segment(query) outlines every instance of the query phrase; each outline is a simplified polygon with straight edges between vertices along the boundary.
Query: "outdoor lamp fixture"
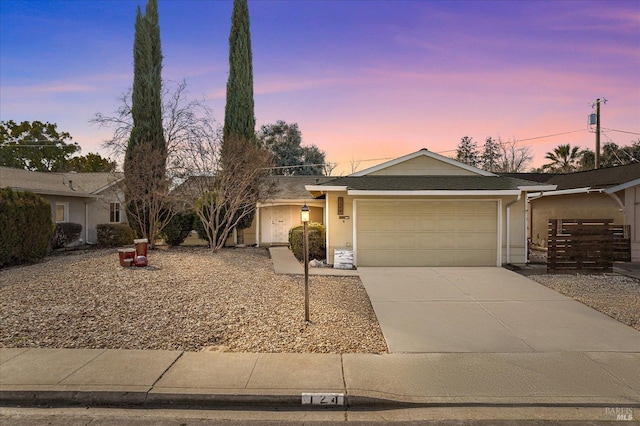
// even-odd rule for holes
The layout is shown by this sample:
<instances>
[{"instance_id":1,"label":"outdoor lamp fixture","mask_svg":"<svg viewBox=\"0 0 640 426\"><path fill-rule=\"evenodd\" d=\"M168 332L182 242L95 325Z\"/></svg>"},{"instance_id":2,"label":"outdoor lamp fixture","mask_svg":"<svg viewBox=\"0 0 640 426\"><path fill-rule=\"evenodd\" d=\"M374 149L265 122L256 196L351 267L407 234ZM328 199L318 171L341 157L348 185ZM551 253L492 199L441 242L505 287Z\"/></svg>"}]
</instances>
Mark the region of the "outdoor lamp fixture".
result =
<instances>
[{"instance_id":1,"label":"outdoor lamp fixture","mask_svg":"<svg viewBox=\"0 0 640 426\"><path fill-rule=\"evenodd\" d=\"M301 220L303 223L303 242L304 262L305 284L305 321L309 323L309 287L308 283L309 273L309 259L308 236L308 225L310 217L309 207L305 203L301 210Z\"/></svg>"}]
</instances>

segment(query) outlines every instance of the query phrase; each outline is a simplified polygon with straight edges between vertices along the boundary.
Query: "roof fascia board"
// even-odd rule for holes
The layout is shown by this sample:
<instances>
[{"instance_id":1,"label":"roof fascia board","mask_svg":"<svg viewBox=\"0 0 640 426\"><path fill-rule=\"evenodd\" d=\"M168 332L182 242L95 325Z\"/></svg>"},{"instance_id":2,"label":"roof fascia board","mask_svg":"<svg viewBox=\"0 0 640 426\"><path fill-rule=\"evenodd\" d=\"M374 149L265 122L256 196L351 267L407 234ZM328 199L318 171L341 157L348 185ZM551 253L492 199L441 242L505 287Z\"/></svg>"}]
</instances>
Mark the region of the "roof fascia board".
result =
<instances>
[{"instance_id":1,"label":"roof fascia board","mask_svg":"<svg viewBox=\"0 0 640 426\"><path fill-rule=\"evenodd\" d=\"M425 149L397 158L352 174L348 175L356 177L360 176L364 176L369 174L395 165L420 156L426 156L446 163L453 166L484 176L497 176L497 175L457 161L452 159L432 152Z\"/></svg>"},{"instance_id":2,"label":"roof fascia board","mask_svg":"<svg viewBox=\"0 0 640 426\"><path fill-rule=\"evenodd\" d=\"M262 202L256 203L257 207L264 208L264 207L283 206L296 206L300 205L305 204L313 206L325 206L325 200L316 200L312 198L307 199L282 199L266 200Z\"/></svg>"},{"instance_id":3,"label":"roof fascia board","mask_svg":"<svg viewBox=\"0 0 640 426\"><path fill-rule=\"evenodd\" d=\"M582 188L577 188L561 190L545 191L534 193L529 194L530 198L536 198L550 196L564 195L568 195L586 193L601 193L605 191L604 189L593 189L590 187L584 187Z\"/></svg>"},{"instance_id":4,"label":"roof fascia board","mask_svg":"<svg viewBox=\"0 0 640 426\"><path fill-rule=\"evenodd\" d=\"M518 190L519 189L526 192L535 191L539 192L542 191L554 191L557 187L557 185L535 185L533 186L518 186Z\"/></svg>"},{"instance_id":5,"label":"roof fascia board","mask_svg":"<svg viewBox=\"0 0 640 426\"><path fill-rule=\"evenodd\" d=\"M605 189L605 193L611 194L640 184L640 178L638 178L631 181L624 183L620 184L616 186Z\"/></svg>"},{"instance_id":6,"label":"roof fascia board","mask_svg":"<svg viewBox=\"0 0 640 426\"><path fill-rule=\"evenodd\" d=\"M69 192L56 191L46 190L33 189L17 187L12 187L13 190L18 191L27 191L32 192L39 195L47 195L60 196L82 198L96 198L101 196L89 193Z\"/></svg>"},{"instance_id":7,"label":"roof fascia board","mask_svg":"<svg viewBox=\"0 0 640 426\"><path fill-rule=\"evenodd\" d=\"M407 190L403 191L391 190L348 190L348 195L361 195L384 196L490 196L500 196L521 195L521 190L417 190L413 191Z\"/></svg>"},{"instance_id":8,"label":"roof fascia board","mask_svg":"<svg viewBox=\"0 0 640 426\"><path fill-rule=\"evenodd\" d=\"M348 187L346 186L333 186L313 185L305 185L305 189L308 191L317 191L321 192L336 191L347 191Z\"/></svg>"}]
</instances>

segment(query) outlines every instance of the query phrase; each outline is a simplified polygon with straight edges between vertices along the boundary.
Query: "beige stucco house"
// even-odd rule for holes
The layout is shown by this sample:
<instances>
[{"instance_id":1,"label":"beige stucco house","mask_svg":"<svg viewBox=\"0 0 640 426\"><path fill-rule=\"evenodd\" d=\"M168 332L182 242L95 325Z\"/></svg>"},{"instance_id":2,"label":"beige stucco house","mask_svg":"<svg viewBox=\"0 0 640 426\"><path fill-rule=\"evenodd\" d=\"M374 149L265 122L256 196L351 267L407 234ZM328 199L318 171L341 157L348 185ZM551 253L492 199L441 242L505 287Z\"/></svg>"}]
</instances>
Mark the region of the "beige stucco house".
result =
<instances>
[{"instance_id":1,"label":"beige stucco house","mask_svg":"<svg viewBox=\"0 0 640 426\"><path fill-rule=\"evenodd\" d=\"M10 187L17 191L30 191L41 196L51 205L52 217L53 222L72 222L82 225L82 240L88 243L97 243L96 225L104 223L126 223L126 217L123 204L123 194L118 184L122 179L122 175L115 173L68 173L36 172L13 168L0 167L0 188Z\"/></svg>"},{"instance_id":2,"label":"beige stucco house","mask_svg":"<svg viewBox=\"0 0 640 426\"><path fill-rule=\"evenodd\" d=\"M334 249L351 249L355 266L499 266L506 263L525 263L527 259L526 201L528 192L554 190L555 186L514 178L498 176L424 149L348 176L336 178L327 182L306 185L306 189L317 199L324 203L324 222L327 229L327 247L328 263L333 263Z\"/></svg>"},{"instance_id":3,"label":"beige stucco house","mask_svg":"<svg viewBox=\"0 0 640 426\"><path fill-rule=\"evenodd\" d=\"M530 238L532 243L543 247L547 246L548 219L613 219L613 224L630 225L631 255L632 261L640 261L640 163L564 174L511 174L507 176L539 181L544 184L557 185L555 190L528 193L530 208Z\"/></svg>"},{"instance_id":4,"label":"beige stucco house","mask_svg":"<svg viewBox=\"0 0 640 426\"><path fill-rule=\"evenodd\" d=\"M288 233L291 228L301 224L301 208L306 204L310 210L310 220L317 223L324 224L325 213L324 215L325 202L321 199L316 199L304 188L308 185L316 185L330 181L335 178L323 176L273 176L274 184L274 191L267 200L258 203L254 220L250 228L244 231L245 243L261 246L284 245L288 244Z\"/></svg>"}]
</instances>

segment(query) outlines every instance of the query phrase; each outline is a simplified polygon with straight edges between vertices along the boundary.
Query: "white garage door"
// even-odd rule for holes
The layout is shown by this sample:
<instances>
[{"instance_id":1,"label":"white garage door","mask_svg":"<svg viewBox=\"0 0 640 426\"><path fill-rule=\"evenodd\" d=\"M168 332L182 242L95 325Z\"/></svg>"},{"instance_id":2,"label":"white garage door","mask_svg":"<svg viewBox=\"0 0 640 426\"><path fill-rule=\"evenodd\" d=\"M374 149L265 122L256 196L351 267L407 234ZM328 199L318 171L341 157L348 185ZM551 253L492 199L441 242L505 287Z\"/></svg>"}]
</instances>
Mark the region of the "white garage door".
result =
<instances>
[{"instance_id":1,"label":"white garage door","mask_svg":"<svg viewBox=\"0 0 640 426\"><path fill-rule=\"evenodd\" d=\"M358 266L496 266L497 260L498 222L496 201L366 201L358 200L357 204L356 217L356 261Z\"/></svg>"}]
</instances>

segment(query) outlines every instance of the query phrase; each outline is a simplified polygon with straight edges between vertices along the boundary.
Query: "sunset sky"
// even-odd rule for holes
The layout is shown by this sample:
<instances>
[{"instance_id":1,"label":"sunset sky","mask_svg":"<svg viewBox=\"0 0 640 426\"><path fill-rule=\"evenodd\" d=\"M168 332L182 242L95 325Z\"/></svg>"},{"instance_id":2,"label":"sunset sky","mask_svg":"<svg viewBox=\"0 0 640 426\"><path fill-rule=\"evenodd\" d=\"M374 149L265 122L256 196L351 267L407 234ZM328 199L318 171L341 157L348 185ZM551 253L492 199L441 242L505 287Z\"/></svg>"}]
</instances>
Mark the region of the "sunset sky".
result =
<instances>
[{"instance_id":1,"label":"sunset sky","mask_svg":"<svg viewBox=\"0 0 640 426\"><path fill-rule=\"evenodd\" d=\"M587 118L597 97L609 100L602 108L603 143L611 141L624 146L640 138L640 0L609 1L493 1L313 0L249 0L254 71L255 113L258 126L280 120L300 125L304 144L315 144L326 153L327 161L339 163L337 174L350 172L350 161L360 161L360 169L424 148L451 156L462 136L470 136L481 145L487 137L519 140L519 146L529 146L534 154L533 167L545 164L544 154L563 142L595 149L595 135L587 130ZM146 0L60 0L56 1L2 0L0 7L0 120L57 122L59 130L69 132L85 153L98 152L111 131L88 124L96 112L111 114L118 106L117 98L133 84L132 52L136 6L144 7ZM192 96L208 98L216 120L223 122L228 62L228 42L232 2L224 0L158 0L163 54L163 80L186 80Z\"/></svg>"}]
</instances>

